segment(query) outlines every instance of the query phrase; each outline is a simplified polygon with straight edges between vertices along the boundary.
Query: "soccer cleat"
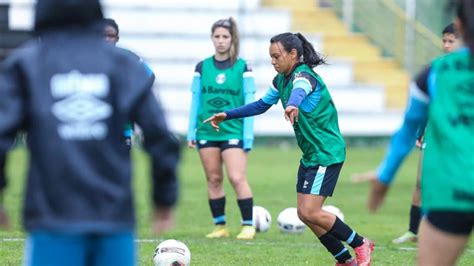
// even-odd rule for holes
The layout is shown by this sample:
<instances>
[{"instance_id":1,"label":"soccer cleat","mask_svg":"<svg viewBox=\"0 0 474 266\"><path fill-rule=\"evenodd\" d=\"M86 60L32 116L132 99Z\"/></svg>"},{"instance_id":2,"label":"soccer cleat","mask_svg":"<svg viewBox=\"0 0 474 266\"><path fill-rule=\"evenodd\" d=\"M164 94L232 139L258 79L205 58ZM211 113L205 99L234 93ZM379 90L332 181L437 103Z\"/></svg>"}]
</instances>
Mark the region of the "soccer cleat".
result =
<instances>
[{"instance_id":1,"label":"soccer cleat","mask_svg":"<svg viewBox=\"0 0 474 266\"><path fill-rule=\"evenodd\" d=\"M370 266L371 260L371 255L374 249L374 243L370 240L366 238L363 239L363 244L360 246L354 249L356 256L356 261L358 266Z\"/></svg>"},{"instance_id":2,"label":"soccer cleat","mask_svg":"<svg viewBox=\"0 0 474 266\"><path fill-rule=\"evenodd\" d=\"M404 234L397 238L392 241L395 244L401 244L407 242L417 242L417 235L410 231L409 231L405 233Z\"/></svg>"},{"instance_id":3,"label":"soccer cleat","mask_svg":"<svg viewBox=\"0 0 474 266\"><path fill-rule=\"evenodd\" d=\"M256 230L255 227L248 225L243 225L241 231L236 237L237 239L244 240L250 240L254 239L256 234Z\"/></svg>"},{"instance_id":4,"label":"soccer cleat","mask_svg":"<svg viewBox=\"0 0 474 266\"><path fill-rule=\"evenodd\" d=\"M216 225L216 226L212 232L206 235L206 238L225 238L230 236L229 232L225 225Z\"/></svg>"},{"instance_id":5,"label":"soccer cleat","mask_svg":"<svg viewBox=\"0 0 474 266\"><path fill-rule=\"evenodd\" d=\"M357 262L354 259L350 258L352 259L345 261L347 262L342 263L336 262L336 266L357 266Z\"/></svg>"}]
</instances>

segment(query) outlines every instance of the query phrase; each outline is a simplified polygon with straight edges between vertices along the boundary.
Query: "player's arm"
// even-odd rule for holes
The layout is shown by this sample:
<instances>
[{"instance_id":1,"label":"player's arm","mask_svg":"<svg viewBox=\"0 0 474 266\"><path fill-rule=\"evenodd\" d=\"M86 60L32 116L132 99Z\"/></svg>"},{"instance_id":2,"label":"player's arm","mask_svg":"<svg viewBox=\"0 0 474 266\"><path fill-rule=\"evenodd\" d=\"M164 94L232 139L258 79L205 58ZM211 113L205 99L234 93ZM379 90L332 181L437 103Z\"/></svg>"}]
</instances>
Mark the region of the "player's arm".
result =
<instances>
[{"instance_id":1,"label":"player's arm","mask_svg":"<svg viewBox=\"0 0 474 266\"><path fill-rule=\"evenodd\" d=\"M392 137L389 148L384 160L379 167L377 171L377 177L379 181L385 185L389 186L392 182L400 166L413 147L418 136L418 130L426 123L429 100L427 86L428 74L431 68L426 68L410 86L410 93L408 105L405 114L402 125Z\"/></svg>"},{"instance_id":2,"label":"player's arm","mask_svg":"<svg viewBox=\"0 0 474 266\"><path fill-rule=\"evenodd\" d=\"M140 98L134 113L135 120L142 130L144 135L144 147L151 156L153 173L153 200L156 206L171 206L175 204L177 199L177 189L176 170L179 157L179 142L169 130L161 106L150 89Z\"/></svg>"},{"instance_id":3,"label":"player's arm","mask_svg":"<svg viewBox=\"0 0 474 266\"><path fill-rule=\"evenodd\" d=\"M372 182L369 198L368 205L369 210L375 212L382 204L395 175L402 163L413 147L417 136L416 135L418 129L423 123L427 119L428 113L429 96L428 91L428 78L430 71L429 67L421 72L416 79L410 86L410 94L408 104L403 121L402 125L398 131L392 137L391 142L385 158L377 170L376 177Z\"/></svg>"},{"instance_id":4,"label":"player's arm","mask_svg":"<svg viewBox=\"0 0 474 266\"><path fill-rule=\"evenodd\" d=\"M264 97L254 102L240 107L216 114L205 120L204 123L210 122L212 127L219 131L219 124L225 120L235 119L240 118L253 116L261 114L267 111L272 105L277 103L279 99L279 93L274 87L270 87Z\"/></svg>"},{"instance_id":5,"label":"player's arm","mask_svg":"<svg viewBox=\"0 0 474 266\"><path fill-rule=\"evenodd\" d=\"M189 118L188 130L187 135L188 147L193 148L195 147L196 135L196 129L198 113L201 94L201 82L202 62L197 64L194 74L191 87L192 97L190 113Z\"/></svg>"},{"instance_id":6,"label":"player's arm","mask_svg":"<svg viewBox=\"0 0 474 266\"><path fill-rule=\"evenodd\" d=\"M154 205L154 211L153 230L158 233L169 228L173 222L173 206L177 203L178 195L177 169L180 153L179 142L169 130L164 115L163 109L152 91L152 86L153 82L142 68L135 65L130 72L130 83L126 88L136 88L133 90L127 90L127 92L133 95L132 99L131 118L141 127L144 138L143 146L150 155L152 171L152 198Z\"/></svg>"},{"instance_id":7,"label":"player's arm","mask_svg":"<svg viewBox=\"0 0 474 266\"><path fill-rule=\"evenodd\" d=\"M7 152L11 147L18 131L23 126L25 113L25 98L21 80L17 66L8 60L0 66L0 151L0 227L6 227L8 224L8 219L3 205L4 191L7 185L5 164Z\"/></svg>"},{"instance_id":8,"label":"player's arm","mask_svg":"<svg viewBox=\"0 0 474 266\"><path fill-rule=\"evenodd\" d=\"M244 100L244 104L248 104L255 101L255 94L256 88L254 75L250 67L246 64L245 69L243 76L243 84ZM243 147L246 152L252 149L254 138L253 128L254 128L254 117L245 117L243 123Z\"/></svg>"},{"instance_id":9,"label":"player's arm","mask_svg":"<svg viewBox=\"0 0 474 266\"><path fill-rule=\"evenodd\" d=\"M316 93L315 96L320 93L319 87L316 79L309 74L310 73L302 72L297 74L293 80L293 89L290 95L289 99L285 108L285 118L290 121L292 125L296 122L298 122L299 108L305 101L303 110L308 111L313 110L316 106L319 101L320 97L313 97L306 101L308 95L312 93Z\"/></svg>"},{"instance_id":10,"label":"player's arm","mask_svg":"<svg viewBox=\"0 0 474 266\"><path fill-rule=\"evenodd\" d=\"M148 75L153 78L154 81L156 79L156 77L153 71L147 63L141 58L140 57L140 61L143 66L145 69Z\"/></svg>"}]
</instances>

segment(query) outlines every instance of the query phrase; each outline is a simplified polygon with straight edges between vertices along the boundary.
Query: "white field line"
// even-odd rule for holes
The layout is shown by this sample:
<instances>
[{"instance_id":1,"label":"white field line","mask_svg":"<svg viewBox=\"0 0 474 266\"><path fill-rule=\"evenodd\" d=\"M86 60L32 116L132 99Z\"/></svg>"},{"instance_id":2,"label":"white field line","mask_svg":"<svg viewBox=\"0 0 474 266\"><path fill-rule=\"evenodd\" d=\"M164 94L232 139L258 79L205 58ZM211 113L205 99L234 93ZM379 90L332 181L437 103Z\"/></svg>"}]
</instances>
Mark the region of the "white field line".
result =
<instances>
[{"instance_id":1,"label":"white field line","mask_svg":"<svg viewBox=\"0 0 474 266\"><path fill-rule=\"evenodd\" d=\"M239 243L247 245L264 246L274 246L283 245L280 243L268 242L252 241L239 241ZM136 239L135 242L140 243L153 243L157 244L166 239L162 239L159 238L155 239ZM0 242L24 242L26 238L0 238ZM287 243L284 245L288 245L292 247L308 247L308 243L302 244L304 243ZM401 246L403 247L398 247L398 250L403 251L416 251L418 247L405 247ZM209 240L205 239L201 240L189 240L185 242L189 243L209 243ZM219 240L219 244L227 245L230 244L234 244L237 242L233 241ZM387 246L380 245L376 245L376 249L387 249ZM474 254L474 249L469 248L464 251ZM314 247L320 247L319 243L314 242ZM394 249L396 247L390 247L390 249Z\"/></svg>"}]
</instances>

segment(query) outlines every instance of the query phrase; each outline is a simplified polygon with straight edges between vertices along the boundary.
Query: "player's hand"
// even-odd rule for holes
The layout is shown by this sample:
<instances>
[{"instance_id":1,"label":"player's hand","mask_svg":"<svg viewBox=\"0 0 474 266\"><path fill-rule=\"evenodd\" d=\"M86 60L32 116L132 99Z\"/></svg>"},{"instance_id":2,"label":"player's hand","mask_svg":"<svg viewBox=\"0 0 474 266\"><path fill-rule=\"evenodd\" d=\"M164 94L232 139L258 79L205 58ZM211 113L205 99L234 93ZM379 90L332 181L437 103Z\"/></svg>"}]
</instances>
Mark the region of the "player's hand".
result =
<instances>
[{"instance_id":1,"label":"player's hand","mask_svg":"<svg viewBox=\"0 0 474 266\"><path fill-rule=\"evenodd\" d=\"M152 229L153 233L158 234L160 234L172 228L174 225L175 220L173 208L169 207L156 207L154 210L152 224Z\"/></svg>"},{"instance_id":2,"label":"player's hand","mask_svg":"<svg viewBox=\"0 0 474 266\"><path fill-rule=\"evenodd\" d=\"M221 113L214 114L213 116L203 121L203 123L207 123L210 122L212 127L217 131L219 131L219 124L223 121L224 121L227 115L225 112L221 112Z\"/></svg>"},{"instance_id":3,"label":"player's hand","mask_svg":"<svg viewBox=\"0 0 474 266\"><path fill-rule=\"evenodd\" d=\"M387 193L390 187L380 182L380 181L376 179L371 181L371 186L369 194L368 204L368 208L370 212L376 212L381 206L382 205Z\"/></svg>"},{"instance_id":4,"label":"player's hand","mask_svg":"<svg viewBox=\"0 0 474 266\"><path fill-rule=\"evenodd\" d=\"M291 105L286 107L284 116L287 121L290 121L291 125L294 125L295 122L298 122L298 116L299 112L298 107L292 106Z\"/></svg>"},{"instance_id":5,"label":"player's hand","mask_svg":"<svg viewBox=\"0 0 474 266\"><path fill-rule=\"evenodd\" d=\"M416 147L418 148L422 148L424 141L424 134L420 136L416 139Z\"/></svg>"},{"instance_id":6,"label":"player's hand","mask_svg":"<svg viewBox=\"0 0 474 266\"><path fill-rule=\"evenodd\" d=\"M416 146L417 148L421 148L423 145L423 140L417 139L416 142Z\"/></svg>"},{"instance_id":7,"label":"player's hand","mask_svg":"<svg viewBox=\"0 0 474 266\"><path fill-rule=\"evenodd\" d=\"M190 140L186 142L188 143L187 144L188 148L195 148L196 146L196 140Z\"/></svg>"}]
</instances>

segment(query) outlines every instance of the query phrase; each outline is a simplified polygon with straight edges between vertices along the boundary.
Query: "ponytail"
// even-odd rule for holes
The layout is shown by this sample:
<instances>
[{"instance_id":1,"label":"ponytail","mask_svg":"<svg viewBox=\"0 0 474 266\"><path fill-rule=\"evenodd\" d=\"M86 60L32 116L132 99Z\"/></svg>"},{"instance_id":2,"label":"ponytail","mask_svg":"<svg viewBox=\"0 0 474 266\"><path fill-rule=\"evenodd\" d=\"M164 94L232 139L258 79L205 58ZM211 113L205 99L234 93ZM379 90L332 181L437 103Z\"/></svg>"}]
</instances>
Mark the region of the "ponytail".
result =
<instances>
[{"instance_id":1,"label":"ponytail","mask_svg":"<svg viewBox=\"0 0 474 266\"><path fill-rule=\"evenodd\" d=\"M285 51L289 53L293 49L297 50L297 54L301 61L312 68L322 64L326 64L325 58L324 58L317 52L315 50L312 44L300 33L295 34L288 32L282 33L271 38L270 43L275 43L279 42L283 47Z\"/></svg>"},{"instance_id":2,"label":"ponytail","mask_svg":"<svg viewBox=\"0 0 474 266\"><path fill-rule=\"evenodd\" d=\"M313 46L302 34L298 32L298 33L295 34L296 37L301 40L303 49L303 62L309 66L313 68L321 64L326 64L325 58L324 58L317 52L315 50Z\"/></svg>"},{"instance_id":3,"label":"ponytail","mask_svg":"<svg viewBox=\"0 0 474 266\"><path fill-rule=\"evenodd\" d=\"M229 53L231 63L234 64L239 56L240 40L238 29L236 21L233 17L229 17L228 19L221 19L215 22L212 26L211 30L211 34L213 34L216 28L220 27L224 28L228 30L231 36L231 42L232 40L231 47Z\"/></svg>"},{"instance_id":4,"label":"ponytail","mask_svg":"<svg viewBox=\"0 0 474 266\"><path fill-rule=\"evenodd\" d=\"M231 32L232 43L230 51L230 56L231 62L233 65L236 61L239 55L240 43L240 38L238 30L236 21L233 17L229 17L229 19L228 19L231 25L231 27L230 34Z\"/></svg>"}]
</instances>

